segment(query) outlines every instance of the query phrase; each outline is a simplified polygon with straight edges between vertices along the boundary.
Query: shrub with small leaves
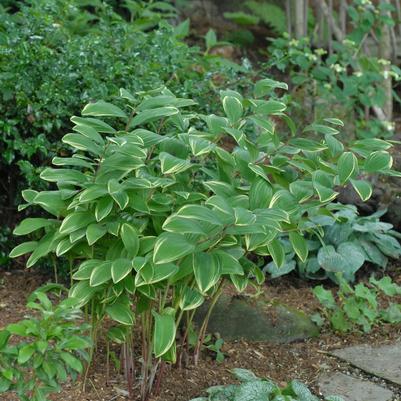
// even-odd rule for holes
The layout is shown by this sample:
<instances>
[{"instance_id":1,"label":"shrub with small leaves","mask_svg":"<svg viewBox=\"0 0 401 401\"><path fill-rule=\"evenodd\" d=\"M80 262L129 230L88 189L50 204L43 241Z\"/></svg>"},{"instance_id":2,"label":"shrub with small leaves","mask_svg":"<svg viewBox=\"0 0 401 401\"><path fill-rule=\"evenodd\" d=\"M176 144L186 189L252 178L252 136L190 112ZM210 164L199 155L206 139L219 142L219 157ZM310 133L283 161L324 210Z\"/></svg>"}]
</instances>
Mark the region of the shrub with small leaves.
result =
<instances>
[{"instance_id":1,"label":"shrub with small leaves","mask_svg":"<svg viewBox=\"0 0 401 401\"><path fill-rule=\"evenodd\" d=\"M368 285L360 283L354 287L350 285L339 275L337 276L340 286L335 299L331 290L327 290L322 286L318 286L314 288L313 292L323 306L323 314L329 321L333 329L340 332L346 332L360 327L365 333L371 331L372 327L382 322L394 324L401 324L401 304L391 302L392 297L401 295L401 287L392 281L390 277L386 276L377 281L372 275ZM379 294L387 299L388 307L382 307L378 298ZM318 322L323 323L322 317L318 314L314 316L314 320Z\"/></svg>"},{"instance_id":2,"label":"shrub with small leaves","mask_svg":"<svg viewBox=\"0 0 401 401\"><path fill-rule=\"evenodd\" d=\"M35 311L35 316L9 325L0 332L0 393L12 392L17 394L21 401L46 401L48 395L61 390L60 384L70 379L75 380L77 376L83 369L82 361L89 361L87 350L91 347L91 339L85 335L90 326L83 324L78 324L81 314L76 302L72 297L63 300L54 306L46 293L50 292L54 293L63 291L60 285L47 285L36 290L28 299L27 307Z\"/></svg>"},{"instance_id":3,"label":"shrub with small leaves","mask_svg":"<svg viewBox=\"0 0 401 401\"><path fill-rule=\"evenodd\" d=\"M213 386L206 390L209 396L196 398L189 401L212 401L216 400L233 401L245 401L249 400L272 401L280 400L291 401L319 401L318 397L314 396L307 386L296 380L291 381L287 386L282 388L272 381L268 379L263 379L258 377L251 371L245 369L237 368L232 370L232 372L235 378L240 381L240 384ZM324 399L326 401L343 401L343 399L337 396L329 396Z\"/></svg>"}]
</instances>

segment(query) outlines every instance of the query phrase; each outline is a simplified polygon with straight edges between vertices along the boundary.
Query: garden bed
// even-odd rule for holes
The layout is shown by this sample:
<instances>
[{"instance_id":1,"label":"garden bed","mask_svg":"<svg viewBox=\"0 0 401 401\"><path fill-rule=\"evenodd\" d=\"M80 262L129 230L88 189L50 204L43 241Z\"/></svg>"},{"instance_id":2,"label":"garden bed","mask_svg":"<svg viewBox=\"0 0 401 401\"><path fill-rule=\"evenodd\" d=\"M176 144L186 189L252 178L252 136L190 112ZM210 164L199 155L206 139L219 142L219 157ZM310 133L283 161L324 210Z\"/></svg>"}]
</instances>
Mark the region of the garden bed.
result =
<instances>
[{"instance_id":1,"label":"garden bed","mask_svg":"<svg viewBox=\"0 0 401 401\"><path fill-rule=\"evenodd\" d=\"M319 337L288 344L274 344L240 341L225 342L222 349L226 359L221 363L216 363L212 354L204 353L197 369L192 366L180 369L171 368L166 370L159 396L153 397L151 401L187 401L202 394L202 390L210 386L233 382L230 369L237 367L250 369L259 376L269 377L282 385L295 378L304 382L317 392L317 379L322 372L330 371L352 372L363 378L372 378L328 354L330 350L356 344L380 345L393 343L401 338L401 325L383 325L373 329L369 334L353 333L346 335L337 335L330 331L323 330ZM106 374L105 351L100 345L95 364L89 376L86 392L82 392L82 383L66 384L62 393L54 395L50 399L57 401L109 401L127 400L126 387L123 377L112 369L108 384ZM44 276L40 276L36 270L5 272L0 273L0 327L23 318L26 312L25 305L27 296L36 288L48 279ZM303 311L310 315L318 309L319 303L312 295L310 287L314 284L300 280L294 276L268 281L261 297L268 300L279 302ZM400 284L401 278L399 274L400 266L394 264L388 272ZM401 396L401 389L392 384L390 387L396 396ZM15 401L11 396L7 395L6 401Z\"/></svg>"}]
</instances>

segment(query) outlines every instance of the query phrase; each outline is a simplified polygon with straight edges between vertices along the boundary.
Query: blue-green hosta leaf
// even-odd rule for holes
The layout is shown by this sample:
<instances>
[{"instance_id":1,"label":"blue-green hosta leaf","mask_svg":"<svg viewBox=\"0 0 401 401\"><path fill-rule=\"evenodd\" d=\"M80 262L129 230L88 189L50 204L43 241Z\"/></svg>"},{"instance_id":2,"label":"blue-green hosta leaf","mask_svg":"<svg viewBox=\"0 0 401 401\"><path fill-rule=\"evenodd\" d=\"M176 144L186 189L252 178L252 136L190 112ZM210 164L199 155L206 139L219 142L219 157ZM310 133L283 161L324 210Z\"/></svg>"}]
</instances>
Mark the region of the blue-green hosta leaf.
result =
<instances>
[{"instance_id":1,"label":"blue-green hosta leaf","mask_svg":"<svg viewBox=\"0 0 401 401\"><path fill-rule=\"evenodd\" d=\"M276 390L276 386L272 382L264 381L249 381L241 384L235 394L233 401L258 401L265 400L269 399L274 390Z\"/></svg>"},{"instance_id":2,"label":"blue-green hosta leaf","mask_svg":"<svg viewBox=\"0 0 401 401\"><path fill-rule=\"evenodd\" d=\"M193 252L195 248L194 244L189 242L185 236L175 233L165 232L158 237L156 242L154 246L153 257L153 262L156 264L168 263L179 259Z\"/></svg>"},{"instance_id":3,"label":"blue-green hosta leaf","mask_svg":"<svg viewBox=\"0 0 401 401\"><path fill-rule=\"evenodd\" d=\"M387 234L377 233L372 233L369 237L384 254L388 256L396 259L400 257L401 253L401 246L397 239L392 236Z\"/></svg>"},{"instance_id":4,"label":"blue-green hosta leaf","mask_svg":"<svg viewBox=\"0 0 401 401\"><path fill-rule=\"evenodd\" d=\"M175 174L180 173L194 166L192 164L189 160L180 159L165 152L162 152L158 155L161 162L161 169L163 174Z\"/></svg>"},{"instance_id":5,"label":"blue-green hosta leaf","mask_svg":"<svg viewBox=\"0 0 401 401\"><path fill-rule=\"evenodd\" d=\"M158 119L164 118L175 115L179 113L179 109L175 107L167 106L169 107L162 107L145 110L138 113L132 120L129 127L133 128Z\"/></svg>"},{"instance_id":6,"label":"blue-green hosta leaf","mask_svg":"<svg viewBox=\"0 0 401 401\"><path fill-rule=\"evenodd\" d=\"M349 152L344 152L338 160L338 173L340 180L340 184L345 184L350 178L355 176L358 172L358 161L356 157L353 153Z\"/></svg>"},{"instance_id":7,"label":"blue-green hosta leaf","mask_svg":"<svg viewBox=\"0 0 401 401\"><path fill-rule=\"evenodd\" d=\"M154 318L155 323L154 327L153 346L153 351L156 358L160 357L167 353L175 341L176 335L176 326L173 311L167 310L162 314L152 311Z\"/></svg>"},{"instance_id":8,"label":"blue-green hosta leaf","mask_svg":"<svg viewBox=\"0 0 401 401\"><path fill-rule=\"evenodd\" d=\"M118 107L110 103L105 102L101 100L95 103L90 103L85 106L81 114L84 116L106 116L123 118L127 118L126 113Z\"/></svg>"},{"instance_id":9,"label":"blue-green hosta leaf","mask_svg":"<svg viewBox=\"0 0 401 401\"><path fill-rule=\"evenodd\" d=\"M196 282L199 289L202 294L204 294L218 282L221 276L221 266L212 255L204 252L198 252L193 254L193 269Z\"/></svg>"},{"instance_id":10,"label":"blue-green hosta leaf","mask_svg":"<svg viewBox=\"0 0 401 401\"><path fill-rule=\"evenodd\" d=\"M277 266L274 261L271 262L267 264L263 270L265 272L269 273L272 279L273 279L287 274L296 269L296 264L295 260L289 260L284 262L284 263L281 267L277 267Z\"/></svg>"},{"instance_id":11,"label":"blue-green hosta leaf","mask_svg":"<svg viewBox=\"0 0 401 401\"><path fill-rule=\"evenodd\" d=\"M347 258L344 258L343 255L339 254L336 250L332 245L326 245L319 249L318 254L318 261L321 267L325 270L331 272L343 272L347 271L348 266L348 262Z\"/></svg>"}]
</instances>

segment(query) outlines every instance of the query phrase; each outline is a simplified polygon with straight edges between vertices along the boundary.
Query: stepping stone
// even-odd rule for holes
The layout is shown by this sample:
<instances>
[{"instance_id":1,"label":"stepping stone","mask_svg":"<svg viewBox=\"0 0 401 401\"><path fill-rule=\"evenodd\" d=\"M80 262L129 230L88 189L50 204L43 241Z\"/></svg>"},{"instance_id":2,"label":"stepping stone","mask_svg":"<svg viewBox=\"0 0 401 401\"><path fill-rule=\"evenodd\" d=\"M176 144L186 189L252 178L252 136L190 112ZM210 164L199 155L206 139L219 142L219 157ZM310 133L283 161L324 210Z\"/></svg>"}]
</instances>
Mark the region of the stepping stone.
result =
<instances>
[{"instance_id":1,"label":"stepping stone","mask_svg":"<svg viewBox=\"0 0 401 401\"><path fill-rule=\"evenodd\" d=\"M325 396L336 395L343 398L346 401L387 401L392 399L393 393L389 390L373 383L340 373L334 373L332 374L325 374L319 378L319 388L321 393Z\"/></svg>"},{"instance_id":2,"label":"stepping stone","mask_svg":"<svg viewBox=\"0 0 401 401\"><path fill-rule=\"evenodd\" d=\"M318 336L320 331L307 315L297 310L282 304L272 304L265 301L257 300L247 297L232 297L224 294L219 300L214 308L209 321L208 330L209 333L219 333L224 340L236 340L243 339L251 341L260 341L272 343L289 343L295 341ZM206 313L208 305L204 305L200 310L195 317L195 324L199 327Z\"/></svg>"},{"instance_id":3,"label":"stepping stone","mask_svg":"<svg viewBox=\"0 0 401 401\"><path fill-rule=\"evenodd\" d=\"M331 354L369 373L387 380L399 385L401 385L401 341L392 345L386 345L378 347L373 347L366 345L348 347L343 349L336 350Z\"/></svg>"}]
</instances>

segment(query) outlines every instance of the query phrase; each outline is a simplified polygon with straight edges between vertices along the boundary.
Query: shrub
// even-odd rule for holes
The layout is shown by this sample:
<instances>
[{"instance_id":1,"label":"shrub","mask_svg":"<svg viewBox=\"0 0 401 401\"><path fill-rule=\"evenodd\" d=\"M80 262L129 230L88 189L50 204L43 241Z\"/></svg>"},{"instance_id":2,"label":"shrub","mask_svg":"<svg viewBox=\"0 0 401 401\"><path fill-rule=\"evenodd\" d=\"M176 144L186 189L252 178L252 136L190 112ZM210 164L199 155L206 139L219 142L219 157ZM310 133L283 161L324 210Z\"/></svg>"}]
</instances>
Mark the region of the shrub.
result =
<instances>
[{"instance_id":1,"label":"shrub","mask_svg":"<svg viewBox=\"0 0 401 401\"><path fill-rule=\"evenodd\" d=\"M391 298L401 294L401 287L392 282L391 278L385 275L381 280L376 280L372 275L368 286L362 283L357 284L355 287L350 286L339 274L338 279L340 286L335 300L332 291L323 289L323 286L318 286L314 288L313 293L322 304L324 316L328 319L332 328L337 331L342 332L352 331L356 328L362 328L365 333L370 332L372 328L382 322L396 324L401 323L401 304L394 303L390 301ZM384 307L378 297L379 295L384 296L388 302L388 306ZM322 319L319 314L314 316L314 320L322 323Z\"/></svg>"},{"instance_id":2,"label":"shrub","mask_svg":"<svg viewBox=\"0 0 401 401\"><path fill-rule=\"evenodd\" d=\"M391 161L386 151L376 149L382 142L365 142L369 155L363 152L334 152L331 145L338 131L333 127L319 124L315 128L326 133L324 139L303 139L296 135L297 128L284 112L286 106L281 101L262 99L285 85L267 78L255 84L254 98L245 98L237 92L228 89L221 92L224 115L206 115L185 110L194 106L193 100L178 98L166 88L133 95L126 90L121 90L120 106L103 101L91 102L82 110L82 117L72 116L73 132L63 136L63 142L73 150L73 154L53 158L54 168L46 168L41 174L41 179L56 185L51 191L24 190L23 195L27 206L42 208L53 217L25 218L13 232L17 235L33 234L34 240L19 245L10 254L14 257L31 253L26 265L30 267L47 254L68 257L73 268L75 284L69 292L82 306L87 304L95 322L100 322L107 316L121 325L116 337L119 342L122 337L127 350L132 346L131 326L141 320L143 346L142 397L150 391L160 360L171 362L176 360L176 331L185 313L189 327L195 311L207 298L211 299L209 313L228 281L241 293L250 283L260 284L265 281L257 259L271 257L279 267L283 265L285 254L277 235L288 231L292 248L303 261L308 257L308 244L302 234L310 228L311 216L331 214L326 207L336 196L335 185L351 182L364 200L371 195L370 186L357 178L359 169L391 173ZM274 124L280 118L294 129L294 137L283 143ZM199 331L195 355L197 361L207 328L208 313ZM340 125L337 119L327 119L328 124Z\"/></svg>"},{"instance_id":3,"label":"shrub","mask_svg":"<svg viewBox=\"0 0 401 401\"><path fill-rule=\"evenodd\" d=\"M63 288L57 285L48 285L36 290L28 299L27 307L35 311L36 316L8 325L4 330L0 331L0 367L2 375L0 379L0 393L15 392L19 397L21 401L45 401L50 393L61 391L60 384L70 378L74 380L83 369L82 360L89 361L89 356L86 350L91 347L91 341L85 334L88 330L89 326L85 324L77 324L81 314L75 300L71 298L63 300L54 307L45 292L59 292Z\"/></svg>"},{"instance_id":4,"label":"shrub","mask_svg":"<svg viewBox=\"0 0 401 401\"><path fill-rule=\"evenodd\" d=\"M328 206L332 213L331 217L319 215L312 217L315 227L307 239L310 252L307 260L303 262L295 255L289 242L289 237L283 234L282 239L286 255L286 263L280 269L271 261L264 269L274 278L287 274L296 269L302 277L310 279L324 279L329 278L336 281L336 273L341 273L343 278L348 282L354 280L356 273L366 261L385 269L388 263L388 257L398 259L401 255L401 246L397 240L401 234L393 230L391 224L379 221L381 217L387 210L381 210L369 216L359 217L355 206L334 203Z\"/></svg>"},{"instance_id":5,"label":"shrub","mask_svg":"<svg viewBox=\"0 0 401 401\"><path fill-rule=\"evenodd\" d=\"M15 226L14 208L19 201L20 190L28 185L39 185L38 174L54 155L64 150L59 140L69 125L69 116L78 113L84 103L101 99L118 101L118 89L123 87L134 92L153 88L167 83L178 95L191 97L197 100L206 113L215 102L205 103L213 96L217 98L216 89L222 82L226 85L241 85L241 79L234 70L242 68L217 57L202 57L198 49L184 44L181 39L186 30L177 29L162 21L159 28L148 32L141 31L135 21L127 22L106 5L95 8L83 9L76 0L39 0L21 4L19 13L11 14L0 10L0 51L3 56L0 62L0 131L0 166L2 187L6 189L0 197L5 211L1 216L4 226ZM143 11L139 9L133 15L135 19ZM149 20L142 18L138 22L149 24ZM147 17L155 15L146 12Z\"/></svg>"},{"instance_id":6,"label":"shrub","mask_svg":"<svg viewBox=\"0 0 401 401\"><path fill-rule=\"evenodd\" d=\"M272 381L268 379L263 379L258 377L251 371L244 369L236 368L231 371L236 379L240 381L240 384L213 386L206 390L208 397L198 397L190 401L205 401L222 400L233 401L258 400L269 401L280 400L303 401L317 401L320 399L313 395L306 385L296 380L292 380L286 387L282 388ZM335 396L327 396L324 401L343 401L342 398Z\"/></svg>"}]
</instances>

